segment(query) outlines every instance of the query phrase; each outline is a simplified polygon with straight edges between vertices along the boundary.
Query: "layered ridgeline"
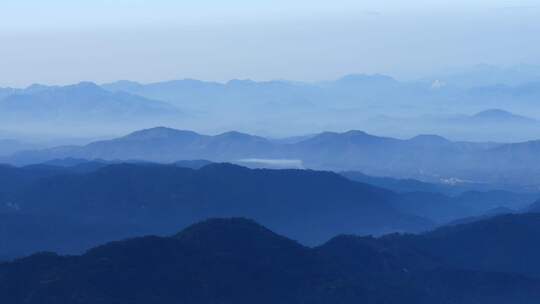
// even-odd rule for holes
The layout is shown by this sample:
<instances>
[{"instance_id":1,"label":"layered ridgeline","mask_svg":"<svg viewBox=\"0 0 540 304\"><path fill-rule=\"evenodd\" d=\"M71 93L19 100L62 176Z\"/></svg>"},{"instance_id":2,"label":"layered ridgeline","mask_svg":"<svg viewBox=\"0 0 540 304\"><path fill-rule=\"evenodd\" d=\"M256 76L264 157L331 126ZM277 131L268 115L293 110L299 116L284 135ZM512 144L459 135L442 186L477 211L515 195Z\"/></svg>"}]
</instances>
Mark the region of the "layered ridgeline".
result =
<instances>
[{"instance_id":1,"label":"layered ridgeline","mask_svg":"<svg viewBox=\"0 0 540 304\"><path fill-rule=\"evenodd\" d=\"M502 217L416 236L388 236L381 239L340 235L319 247L309 248L276 234L252 221L243 219L215 219L196 224L170 237L144 237L110 243L93 249L80 256L60 256L50 253L43 253L0 265L0 300L4 303L50 304L73 303L284 303L386 303L392 304L453 303L467 304L486 303L502 304L507 303L534 304L540 297L540 265L537 258L539 253L540 219L538 214ZM527 250L520 249L526 244Z\"/></svg>"},{"instance_id":2,"label":"layered ridgeline","mask_svg":"<svg viewBox=\"0 0 540 304\"><path fill-rule=\"evenodd\" d=\"M227 83L208 82L188 79L146 84L124 81L103 85L105 89L115 92L126 92L148 98L165 101L196 113L205 113L190 123L176 126L204 129L218 129L265 130L274 134L307 133L330 128L339 130L360 129L373 133L402 137L410 137L421 133L440 134L446 137L474 141L490 141L511 142L537 139L540 121L512 113L525 114L534 117L540 117L536 102L540 97L540 78L527 76L509 79L508 75L522 74L499 71L472 73L481 76L456 78L442 75L417 82L403 82L384 75L348 75L337 80L320 83L303 83L288 81L275 81L259 82L247 80L234 80ZM502 77L492 78L496 74ZM487 70L498 70L492 67Z\"/></svg>"},{"instance_id":3,"label":"layered ridgeline","mask_svg":"<svg viewBox=\"0 0 540 304\"><path fill-rule=\"evenodd\" d=\"M85 82L67 86L52 86L34 85L24 89L12 89L0 95L0 119L2 123L2 128L22 132L38 134L51 134L67 136L80 136L86 134L109 134L143 126L150 126L160 123L166 122L170 123L184 116L178 108L162 101L151 100L143 97L123 92L110 92L93 83Z\"/></svg>"},{"instance_id":4,"label":"layered ridgeline","mask_svg":"<svg viewBox=\"0 0 540 304\"><path fill-rule=\"evenodd\" d=\"M190 79L143 84L129 81L122 81L106 84L101 87L114 92L126 92L152 99L161 100L183 107L202 109L209 107L228 108L236 109L256 105L269 109L273 107L288 106L297 109L311 105L315 107L361 109L373 111L376 105L386 113L408 113L447 107L459 112L474 109L497 108L502 107L511 110L532 108L534 100L540 95L540 78L536 77L520 83L509 83L505 85L501 82L481 83L472 80L466 85L442 76L417 82L404 82L385 75L351 74L333 81L318 83L305 83L289 81L271 81L259 82L248 80L233 80L226 83L209 82ZM492 78L483 76L483 80Z\"/></svg>"},{"instance_id":5,"label":"layered ridgeline","mask_svg":"<svg viewBox=\"0 0 540 304\"><path fill-rule=\"evenodd\" d=\"M460 142L453 142L439 136L429 135L422 135L406 140L371 135L360 131L351 131L343 133L327 132L311 136L282 141L276 141L261 137L235 132L229 132L213 136L199 134L194 132L159 127L135 132L126 136L110 140L94 142L84 146L68 146L49 149L20 152L8 157L1 158L3 162L18 164L38 163L54 159L73 158L115 160L132 160L162 162L172 162L180 160L199 159L222 162L241 162L245 164L256 162L275 164L282 163L306 168L343 171L360 171L369 175L419 179L428 181L452 183L499 184L515 184L536 187L540 181L540 141L534 141L511 144Z\"/></svg>"},{"instance_id":6,"label":"layered ridgeline","mask_svg":"<svg viewBox=\"0 0 540 304\"><path fill-rule=\"evenodd\" d=\"M535 193L522 194L509 192L466 192L453 196L425 191L395 192L367 184L352 181L334 173L306 170L285 170L251 169L229 164L210 164L206 161L184 161L169 165L136 162L130 163L117 163L100 160L91 162L75 159L63 159L19 168L8 166L0 167L0 259L30 254L37 251L52 250L64 253L77 253L94 245L115 239L150 234L169 234L197 221L212 217L244 216L252 218L280 233L309 245L319 244L340 233L369 234L379 235L392 232L419 232L463 218L494 215L492 209L504 207L510 213L523 209L539 198Z\"/></svg>"},{"instance_id":7,"label":"layered ridgeline","mask_svg":"<svg viewBox=\"0 0 540 304\"><path fill-rule=\"evenodd\" d=\"M471 141L491 141L506 142L510 141L515 142L537 139L537 133L540 128L540 122L539 120L500 109L487 109L469 114L448 114L432 113L421 115L405 116L397 116L381 115L370 119L367 125L378 126L375 128L366 127L368 128L388 132L393 129L404 130L400 133L392 133L404 136L429 131L429 132ZM455 112L455 109L448 109L449 113Z\"/></svg>"},{"instance_id":8,"label":"layered ridgeline","mask_svg":"<svg viewBox=\"0 0 540 304\"><path fill-rule=\"evenodd\" d=\"M0 176L7 182L0 185L1 247L0 256L17 256L41 250L52 250L64 252L78 252L93 244L124 237L148 234L168 234L194 222L210 217L239 216L251 217L279 232L309 244L320 243L339 233L380 234L396 231L421 231L434 226L432 221L413 214L402 212L397 206L398 196L390 191L351 181L334 173L302 170L254 170L228 164L211 164L198 169L183 168L185 163L173 165L137 164L112 164L95 162L66 167L38 165L21 168L6 167L1 169Z\"/></svg>"},{"instance_id":9,"label":"layered ridgeline","mask_svg":"<svg viewBox=\"0 0 540 304\"><path fill-rule=\"evenodd\" d=\"M384 75L349 75L336 80L318 83L303 83L288 81L265 81L235 80L225 83L208 82L188 79L146 84L124 81L101 85L86 82L64 86L33 85L25 89L0 89L0 114L3 129L35 134L83 136L106 136L157 125L167 125L177 128L194 128L200 130L217 130L232 129L256 131L264 130L274 135L311 133L331 128L336 130L361 129L369 132L401 137L408 137L422 133L431 133L466 140L513 142L536 139L540 125L537 120L518 115L525 114L535 118L540 116L536 102L540 96L540 81L536 78L527 78L530 82L510 83L501 86L497 81L486 85L473 80L470 87L445 77L428 79L417 82L403 82Z\"/></svg>"}]
</instances>

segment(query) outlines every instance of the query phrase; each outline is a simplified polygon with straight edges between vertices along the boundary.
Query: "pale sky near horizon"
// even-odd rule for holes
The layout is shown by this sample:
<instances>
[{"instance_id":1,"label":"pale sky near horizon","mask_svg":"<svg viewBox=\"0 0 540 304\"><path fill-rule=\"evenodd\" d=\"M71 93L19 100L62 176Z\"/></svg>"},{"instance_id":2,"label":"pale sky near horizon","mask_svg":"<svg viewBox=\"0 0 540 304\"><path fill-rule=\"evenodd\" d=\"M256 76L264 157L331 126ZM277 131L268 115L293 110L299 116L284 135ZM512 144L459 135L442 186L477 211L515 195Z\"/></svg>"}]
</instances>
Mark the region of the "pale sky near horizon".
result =
<instances>
[{"instance_id":1,"label":"pale sky near horizon","mask_svg":"<svg viewBox=\"0 0 540 304\"><path fill-rule=\"evenodd\" d=\"M258 80L281 79L312 81L331 79L350 73L382 73L404 78L414 78L447 68L485 63L497 65L540 64L540 4L538 0L414 1L390 0L385 1L341 0L328 1L316 0L220 0L175 1L171 0L78 0L3 0L0 6L0 87L10 86L21 87L32 83L63 84L87 80L101 82L127 79L145 82L185 78L223 81L235 78L249 78Z\"/></svg>"}]
</instances>

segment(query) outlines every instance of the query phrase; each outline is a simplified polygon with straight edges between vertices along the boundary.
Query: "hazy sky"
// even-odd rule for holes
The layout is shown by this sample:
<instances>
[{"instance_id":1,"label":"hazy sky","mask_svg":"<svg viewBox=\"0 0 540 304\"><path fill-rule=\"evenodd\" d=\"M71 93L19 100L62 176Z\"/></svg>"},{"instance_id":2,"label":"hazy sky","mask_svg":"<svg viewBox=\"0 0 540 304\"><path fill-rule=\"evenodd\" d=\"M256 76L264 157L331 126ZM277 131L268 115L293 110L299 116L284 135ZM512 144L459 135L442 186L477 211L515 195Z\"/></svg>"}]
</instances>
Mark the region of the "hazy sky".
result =
<instances>
[{"instance_id":1,"label":"hazy sky","mask_svg":"<svg viewBox=\"0 0 540 304\"><path fill-rule=\"evenodd\" d=\"M540 64L540 5L538 0L507 1L499 0L410 0L369 1L357 0L136 0L69 0L2 0L0 7L0 86L23 86L33 83L62 84L88 80L104 82L120 79L130 79L144 82L183 78L194 78L223 81L231 78L314 80L330 79L353 72L384 73L399 77L413 77L450 67L484 63L500 65L511 65L523 63Z\"/></svg>"}]
</instances>

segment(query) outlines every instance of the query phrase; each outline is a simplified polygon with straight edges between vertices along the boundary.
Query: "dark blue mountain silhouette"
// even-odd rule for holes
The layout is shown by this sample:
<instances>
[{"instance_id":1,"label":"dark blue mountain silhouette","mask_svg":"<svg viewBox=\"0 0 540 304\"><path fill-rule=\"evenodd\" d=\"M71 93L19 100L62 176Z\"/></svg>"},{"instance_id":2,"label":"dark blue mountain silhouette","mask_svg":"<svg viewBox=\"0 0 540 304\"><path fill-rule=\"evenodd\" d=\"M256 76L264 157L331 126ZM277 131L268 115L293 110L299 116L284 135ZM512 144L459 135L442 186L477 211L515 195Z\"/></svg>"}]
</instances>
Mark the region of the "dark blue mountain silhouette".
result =
<instances>
[{"instance_id":1,"label":"dark blue mountain silhouette","mask_svg":"<svg viewBox=\"0 0 540 304\"><path fill-rule=\"evenodd\" d=\"M79 303L252 303L406 303L471 303L534 303L540 296L540 280L513 273L523 263L530 262L531 255L514 259L514 255L489 255L497 259L484 263L476 259L475 253L491 249L495 252L503 252L509 243L491 243L495 247L480 248L500 224L504 225L510 237L519 235L520 239L535 244L535 234L529 234L539 227L538 222L528 223L533 225L530 230L519 229L528 218L512 217L508 220L500 218L459 228L464 232L434 232L452 245L470 244L474 247L452 247L452 251L422 251L433 245L430 239L435 236L418 236L420 245L411 245L408 236L391 236L381 239L340 236L317 248L310 249L279 235L249 220L239 218L210 220L191 226L171 237L146 237L114 242L95 248L80 256L60 256L49 253L42 253L0 265L0 301L8 303L73 303L74 298ZM449 254L467 255L473 250L472 259L482 271L468 269L467 258L463 264L446 261ZM508 273L499 272L500 265L504 265Z\"/></svg>"},{"instance_id":2,"label":"dark blue mountain silhouette","mask_svg":"<svg viewBox=\"0 0 540 304\"><path fill-rule=\"evenodd\" d=\"M83 250L86 243L151 233L158 234L170 233L192 223L209 217L240 216L251 217L280 232L309 244L320 243L339 233L380 234L396 231L419 231L432 228L432 221L401 211L398 203L399 196L391 191L351 181L335 173L303 170L255 170L228 164L211 164L196 170L173 165L161 165L146 163L117 164L107 165L97 162L68 167L42 165L20 168L7 167L2 175L8 182L0 190L0 210L6 218L13 216L18 220L3 221L0 231L5 242L17 237L24 246L9 246L10 250L28 254L37 250L55 249L64 252L78 246ZM44 229L33 229L36 219L42 218L42 226L47 224L50 218L64 218L63 222L55 219L54 228L66 221L66 226L53 235L48 235ZM74 237L72 231L84 230L97 225L103 229L89 233L86 238ZM23 237L14 231L26 231ZM48 240L50 246L41 246ZM65 243L66 250L59 249ZM79 227L72 227L74 221ZM30 216L26 223L25 216Z\"/></svg>"}]
</instances>

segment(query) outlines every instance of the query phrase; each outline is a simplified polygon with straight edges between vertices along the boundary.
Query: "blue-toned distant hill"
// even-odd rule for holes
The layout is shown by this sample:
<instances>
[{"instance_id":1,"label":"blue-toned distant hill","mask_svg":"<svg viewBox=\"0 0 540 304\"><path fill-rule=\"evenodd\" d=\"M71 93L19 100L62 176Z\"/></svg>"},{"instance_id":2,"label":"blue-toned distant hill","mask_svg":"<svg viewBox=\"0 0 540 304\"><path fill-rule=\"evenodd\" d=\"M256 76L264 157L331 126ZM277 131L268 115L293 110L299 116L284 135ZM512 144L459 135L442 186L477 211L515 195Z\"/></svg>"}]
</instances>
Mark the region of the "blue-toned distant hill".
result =
<instances>
[{"instance_id":1,"label":"blue-toned distant hill","mask_svg":"<svg viewBox=\"0 0 540 304\"><path fill-rule=\"evenodd\" d=\"M213 161L231 161L263 155L270 156L277 145L269 140L264 138L237 132L227 132L214 136L202 135L194 132L161 127L138 131L116 139L94 142L84 146L59 147L54 149L37 150L18 153L12 156L16 163L38 163L54 159L71 158L117 160L135 160L161 162L172 162L181 160L200 159L207 159Z\"/></svg>"},{"instance_id":2,"label":"blue-toned distant hill","mask_svg":"<svg viewBox=\"0 0 540 304\"><path fill-rule=\"evenodd\" d=\"M158 100L162 100L181 107L201 110L210 107L236 109L240 107L259 105L285 105L295 109L295 105L311 98L316 98L316 94L320 90L315 86L285 81L279 81L257 82L249 80L232 80L226 83L209 82L191 79L186 79L146 84L140 84L135 82L123 81L101 85L106 89L115 92L126 92Z\"/></svg>"},{"instance_id":3,"label":"blue-toned distant hill","mask_svg":"<svg viewBox=\"0 0 540 304\"><path fill-rule=\"evenodd\" d=\"M63 86L46 86L34 85L24 89L14 90L0 98L0 116L3 128L13 129L27 132L61 134L73 134L78 130L82 133L97 134L115 130L124 130L137 126L152 124L168 121L182 117L181 110L162 101L151 100L138 96L122 92L113 93L104 89L93 83L83 82L75 85Z\"/></svg>"},{"instance_id":4,"label":"blue-toned distant hill","mask_svg":"<svg viewBox=\"0 0 540 304\"><path fill-rule=\"evenodd\" d=\"M436 79L416 82L400 81L385 75L351 74L335 80L317 83L306 83L287 81L269 81L233 80L226 83L208 82L190 79L144 84L127 81L104 84L103 88L115 92L126 92L152 99L165 101L200 115L198 120L192 120L191 125L198 128L257 130L289 135L321 131L331 126L335 130L357 129L403 137L408 137L421 133L434 133L463 140L483 141L490 140L507 142L534 139L540 126L537 122L513 119L494 114L490 109L501 109L506 112L525 113L535 118L540 117L536 102L540 96L540 78L526 77L515 83L510 81L481 83L475 84L471 79L471 86L463 86ZM452 114L472 119L443 120L429 118ZM468 134L463 129L481 125L488 129L479 128ZM381 116L389 117L387 120L376 118ZM404 124L399 121L408 118L408 122ZM504 125L492 124L494 120Z\"/></svg>"},{"instance_id":5,"label":"blue-toned distant hill","mask_svg":"<svg viewBox=\"0 0 540 304\"><path fill-rule=\"evenodd\" d=\"M13 131L44 132L43 125L36 125L39 120L45 120L50 134L62 134L72 129L71 135L107 136L127 130L116 125L129 122L132 129L139 129L159 125L210 131L233 129L266 134L270 136L290 136L298 134L310 134L330 129L335 130L360 129L373 133L386 134L397 137L410 137L416 134L430 133L463 140L484 141L491 140L504 142L536 139L539 123L503 119L504 125L492 124L488 129L478 128L467 134L461 130L473 126L475 119L486 128L484 115L467 120L467 126L463 126L464 121L447 119L444 124L431 118L446 114L469 117L492 108L539 118L540 114L536 102L540 96L540 81L531 78L529 82L476 85L469 87L447 84L440 80L418 81L401 81L385 75L352 74L332 81L309 83L280 80L269 81L233 80L223 83L189 79L168 81L145 84L129 81L120 81L98 86L91 83L55 87L36 85L23 89L0 89L0 108L9 110L12 122L16 120L25 122L25 127L12 123L8 128ZM84 128L86 119L95 122L92 128ZM28 113L32 109L35 113L33 121ZM88 115L71 115L84 112ZM390 119L380 119L381 115ZM405 125L402 119L409 120Z\"/></svg>"},{"instance_id":6,"label":"blue-toned distant hill","mask_svg":"<svg viewBox=\"0 0 540 304\"><path fill-rule=\"evenodd\" d=\"M453 111L459 112L465 110L500 107L514 109L516 104L508 103L510 97L517 103L523 106L540 93L538 89L539 78L530 78L525 82L514 83L510 82L491 82L463 87L439 80L412 82L399 81L386 75L350 74L336 80L317 83L306 83L281 80L260 82L249 80L232 80L226 83L210 82L192 79L176 80L145 84L129 81L120 81L101 85L102 87L113 92L127 92L153 99L166 101L179 106L199 110L206 109L210 106L219 108L226 107L237 109L241 107L260 105L287 106L293 109L305 106L317 106L329 108L363 108L377 113L376 107L387 110L383 113L406 113L431 111L438 108L454 106Z\"/></svg>"},{"instance_id":7,"label":"blue-toned distant hill","mask_svg":"<svg viewBox=\"0 0 540 304\"><path fill-rule=\"evenodd\" d=\"M404 117L383 115L370 119L370 123L376 126L380 129L404 129L409 131L414 130L429 130L434 133L447 135L466 140L478 141L480 139L487 142L492 141L513 142L524 141L532 139L537 139L540 128L540 121L534 118L522 115L515 114L505 110L495 108L479 111L469 115L461 114L455 114L456 109L443 113ZM521 108L520 113L526 112L525 108ZM533 111L530 111L532 116L537 114Z\"/></svg>"},{"instance_id":8,"label":"blue-toned distant hill","mask_svg":"<svg viewBox=\"0 0 540 304\"><path fill-rule=\"evenodd\" d=\"M296 167L340 171L359 171L369 175L416 179L426 181L450 184L499 184L504 189L517 185L537 190L540 183L540 146L537 141L509 144L466 142L451 141L442 137L433 135L422 135L407 139L375 136L361 131L350 131L342 133L330 132L320 133L292 143L278 142L261 137L237 132L228 132L213 136L200 134L190 131L159 127L139 131L115 139L94 142L84 146L63 146L50 149L24 151L0 159L1 162L16 164L42 163L50 160L68 158L141 161L169 163L180 160L204 159L215 162L233 162L254 160L294 162Z\"/></svg>"},{"instance_id":9,"label":"blue-toned distant hill","mask_svg":"<svg viewBox=\"0 0 540 304\"><path fill-rule=\"evenodd\" d=\"M0 265L0 301L7 303L74 303L86 304L103 303L222 303L226 304L271 303L299 304L304 303L360 303L417 304L448 303L473 304L482 303L503 304L510 303L533 304L540 298L540 281L538 275L538 232L540 221L537 216L503 217L419 236L390 236L378 239L366 237L339 236L317 248L308 248L275 233L250 220L238 218L209 220L193 225L170 237L144 237L109 243L95 248L80 256L61 256L51 253L42 253ZM504 234L499 234L499 227L506 229ZM520 247L527 243L527 251Z\"/></svg>"},{"instance_id":10,"label":"blue-toned distant hill","mask_svg":"<svg viewBox=\"0 0 540 304\"><path fill-rule=\"evenodd\" d=\"M491 123L493 124L500 123L504 124L509 123L517 123L515 124L524 123L524 124L531 123L538 123L538 121L534 119L520 115L516 115L507 111L502 110L498 109L490 109L478 113L474 115L470 118L470 123Z\"/></svg>"},{"instance_id":11,"label":"blue-toned distant hill","mask_svg":"<svg viewBox=\"0 0 540 304\"><path fill-rule=\"evenodd\" d=\"M441 257L441 261L456 266L474 270L514 273L540 279L540 263L536 257L540 254L540 214L536 213L526 214L508 214L460 225L446 226L431 232L415 237L410 238L405 241L428 255Z\"/></svg>"}]
</instances>

